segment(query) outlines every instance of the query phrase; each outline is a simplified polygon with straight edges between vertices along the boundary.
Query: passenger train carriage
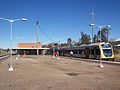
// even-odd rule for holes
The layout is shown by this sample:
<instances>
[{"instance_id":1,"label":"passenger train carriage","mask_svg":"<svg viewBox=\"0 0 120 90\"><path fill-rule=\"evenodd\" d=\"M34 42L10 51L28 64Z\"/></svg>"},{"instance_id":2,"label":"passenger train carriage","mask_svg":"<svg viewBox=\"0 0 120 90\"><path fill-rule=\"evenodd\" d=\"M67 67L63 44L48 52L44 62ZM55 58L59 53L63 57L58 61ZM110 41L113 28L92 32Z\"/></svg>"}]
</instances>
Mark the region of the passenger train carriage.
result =
<instances>
[{"instance_id":1,"label":"passenger train carriage","mask_svg":"<svg viewBox=\"0 0 120 90\"><path fill-rule=\"evenodd\" d=\"M70 51L73 51L73 56L76 57L88 58L99 59L101 58L102 59L114 60L114 55L112 45L109 43L101 42L103 43L97 43L89 44L85 45L87 44L78 46L65 47L62 47L61 50L64 56L70 56Z\"/></svg>"}]
</instances>

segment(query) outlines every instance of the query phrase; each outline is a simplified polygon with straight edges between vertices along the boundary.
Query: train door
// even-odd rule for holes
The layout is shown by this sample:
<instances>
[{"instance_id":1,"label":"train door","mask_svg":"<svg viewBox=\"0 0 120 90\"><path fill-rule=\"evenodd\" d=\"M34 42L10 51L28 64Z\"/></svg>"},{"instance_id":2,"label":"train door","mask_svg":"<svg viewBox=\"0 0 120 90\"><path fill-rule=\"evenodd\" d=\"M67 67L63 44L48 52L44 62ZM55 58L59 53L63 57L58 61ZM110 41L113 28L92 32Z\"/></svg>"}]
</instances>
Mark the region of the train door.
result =
<instances>
[{"instance_id":1,"label":"train door","mask_svg":"<svg viewBox=\"0 0 120 90\"><path fill-rule=\"evenodd\" d=\"M96 47L94 47L94 59L98 58L97 57L96 51Z\"/></svg>"},{"instance_id":2,"label":"train door","mask_svg":"<svg viewBox=\"0 0 120 90\"><path fill-rule=\"evenodd\" d=\"M85 48L85 58L89 58L89 48Z\"/></svg>"},{"instance_id":3,"label":"train door","mask_svg":"<svg viewBox=\"0 0 120 90\"><path fill-rule=\"evenodd\" d=\"M92 47L89 47L89 58L92 58Z\"/></svg>"},{"instance_id":4,"label":"train door","mask_svg":"<svg viewBox=\"0 0 120 90\"><path fill-rule=\"evenodd\" d=\"M100 51L99 47L94 47L94 57L95 59L99 59L100 57Z\"/></svg>"},{"instance_id":5,"label":"train door","mask_svg":"<svg viewBox=\"0 0 120 90\"><path fill-rule=\"evenodd\" d=\"M84 55L84 50L83 49L79 49L79 57L82 57L83 59Z\"/></svg>"},{"instance_id":6,"label":"train door","mask_svg":"<svg viewBox=\"0 0 120 90\"><path fill-rule=\"evenodd\" d=\"M100 59L100 50L98 46L96 49L96 59Z\"/></svg>"},{"instance_id":7,"label":"train door","mask_svg":"<svg viewBox=\"0 0 120 90\"><path fill-rule=\"evenodd\" d=\"M94 47L91 47L91 58L94 58Z\"/></svg>"}]
</instances>

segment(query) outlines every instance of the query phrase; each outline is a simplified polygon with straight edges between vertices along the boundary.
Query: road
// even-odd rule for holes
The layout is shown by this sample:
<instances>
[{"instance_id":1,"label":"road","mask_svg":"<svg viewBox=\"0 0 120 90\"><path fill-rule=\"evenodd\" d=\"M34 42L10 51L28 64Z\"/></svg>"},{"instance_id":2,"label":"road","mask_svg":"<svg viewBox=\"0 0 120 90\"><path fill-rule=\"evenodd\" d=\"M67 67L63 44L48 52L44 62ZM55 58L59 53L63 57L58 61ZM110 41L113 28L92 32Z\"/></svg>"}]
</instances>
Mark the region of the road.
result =
<instances>
[{"instance_id":1,"label":"road","mask_svg":"<svg viewBox=\"0 0 120 90\"><path fill-rule=\"evenodd\" d=\"M13 62L14 72L8 72L8 67L9 59L6 60L2 62L0 62L0 90L120 90L120 66L116 65L114 65L104 64L104 68L99 68L98 66L99 64L98 63L88 62L82 61L82 59L78 60L71 59L68 57L60 57L60 59L52 58L52 56L22 56L24 57L20 57L17 61L14 56L13 58Z\"/></svg>"}]
</instances>

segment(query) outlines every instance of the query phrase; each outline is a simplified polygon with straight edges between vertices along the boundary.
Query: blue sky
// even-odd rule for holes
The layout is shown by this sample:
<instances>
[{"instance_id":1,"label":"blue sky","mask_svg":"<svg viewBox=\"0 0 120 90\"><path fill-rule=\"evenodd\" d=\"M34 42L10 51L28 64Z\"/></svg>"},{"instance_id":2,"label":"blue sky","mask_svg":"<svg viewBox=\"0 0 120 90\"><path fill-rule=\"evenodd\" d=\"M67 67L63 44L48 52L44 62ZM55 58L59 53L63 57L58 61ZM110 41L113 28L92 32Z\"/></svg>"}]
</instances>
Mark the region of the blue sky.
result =
<instances>
[{"instance_id":1,"label":"blue sky","mask_svg":"<svg viewBox=\"0 0 120 90\"><path fill-rule=\"evenodd\" d=\"M92 33L91 28L89 25L91 22L91 18L90 13L92 9L95 9L96 16L95 17L95 24L100 25L106 25L110 24L112 26L112 30L110 32L109 38L120 38L120 0L0 0L0 17L4 18L15 19L23 17L26 17L28 20L24 22L22 21L14 22L13 25L13 47L16 47L16 43L21 42L34 42L36 41L35 37L36 33L36 21L38 18L40 26L49 37L54 40L54 42L58 42L59 40L63 43L65 43L67 39L67 38L71 37L73 40L78 41L80 37L80 32L83 31L83 32L89 34L91 37ZM6 21L0 20L0 47L4 48L8 48L9 47L10 27L10 23ZM41 44L46 44L52 42L53 42L45 36L39 28L39 41L43 43ZM95 34L98 30L98 27L95 27ZM20 37L24 37L25 38L20 38ZM15 39L18 38L20 39Z\"/></svg>"}]
</instances>

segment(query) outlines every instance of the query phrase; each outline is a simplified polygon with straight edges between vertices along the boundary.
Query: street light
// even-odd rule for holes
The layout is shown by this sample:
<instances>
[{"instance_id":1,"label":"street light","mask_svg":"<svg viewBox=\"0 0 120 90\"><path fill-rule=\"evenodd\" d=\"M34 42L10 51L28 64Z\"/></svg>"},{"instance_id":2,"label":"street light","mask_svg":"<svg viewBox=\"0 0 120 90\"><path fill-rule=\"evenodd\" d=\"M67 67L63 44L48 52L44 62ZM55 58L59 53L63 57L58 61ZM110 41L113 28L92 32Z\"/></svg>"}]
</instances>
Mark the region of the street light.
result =
<instances>
[{"instance_id":1,"label":"street light","mask_svg":"<svg viewBox=\"0 0 120 90\"><path fill-rule=\"evenodd\" d=\"M24 18L16 19L15 20L11 19L0 18L0 20L4 20L10 22L11 26L10 35L10 62L8 71L11 71L9 72L13 71L12 58L12 26L13 22L20 21L26 21L28 19Z\"/></svg>"},{"instance_id":2,"label":"street light","mask_svg":"<svg viewBox=\"0 0 120 90\"><path fill-rule=\"evenodd\" d=\"M104 25L100 26L95 24L91 24L88 26L95 26L99 28L100 30L100 40L102 40L101 37L101 33L102 35L101 31L103 28L107 28L109 31L111 27L111 25ZM108 40L108 32L107 34L107 42Z\"/></svg>"},{"instance_id":3,"label":"street light","mask_svg":"<svg viewBox=\"0 0 120 90\"><path fill-rule=\"evenodd\" d=\"M38 47L39 49L38 44L38 35L39 25L39 21L37 19L36 26L37 24L36 35L36 45L37 51L37 55L39 55L39 51Z\"/></svg>"},{"instance_id":4,"label":"street light","mask_svg":"<svg viewBox=\"0 0 120 90\"><path fill-rule=\"evenodd\" d=\"M100 44L101 42L101 33L102 35L101 31L103 27L106 27L111 28L111 26L109 25L105 26L107 25L99 26L95 24L90 24L90 26L95 26L99 28L100 30ZM101 56L101 52L100 55L100 63L99 67L104 67L102 63Z\"/></svg>"},{"instance_id":5,"label":"street light","mask_svg":"<svg viewBox=\"0 0 120 90\"><path fill-rule=\"evenodd\" d=\"M20 42L17 41L16 48L17 55L16 59L20 58L19 57L18 48L18 43ZM23 39L24 37L22 35L21 37L17 37L16 40L17 40Z\"/></svg>"},{"instance_id":6,"label":"street light","mask_svg":"<svg viewBox=\"0 0 120 90\"><path fill-rule=\"evenodd\" d=\"M61 59L59 58L60 54L60 41L59 39L58 48L58 58L56 59Z\"/></svg>"}]
</instances>

